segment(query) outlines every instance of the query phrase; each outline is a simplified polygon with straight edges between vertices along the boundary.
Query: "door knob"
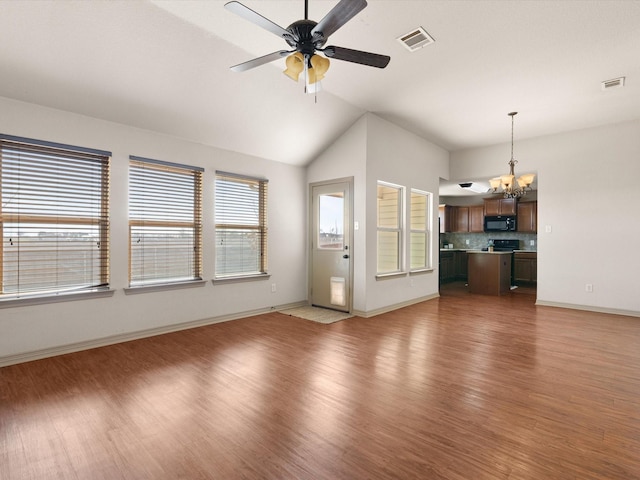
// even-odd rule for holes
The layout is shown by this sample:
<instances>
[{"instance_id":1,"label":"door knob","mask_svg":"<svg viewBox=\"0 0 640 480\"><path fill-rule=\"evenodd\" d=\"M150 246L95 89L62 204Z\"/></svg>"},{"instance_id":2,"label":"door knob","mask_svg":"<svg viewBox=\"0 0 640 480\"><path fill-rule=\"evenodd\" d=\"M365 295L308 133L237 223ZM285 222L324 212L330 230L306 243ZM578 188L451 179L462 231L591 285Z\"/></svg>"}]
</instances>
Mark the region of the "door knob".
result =
<instances>
[{"instance_id":1,"label":"door knob","mask_svg":"<svg viewBox=\"0 0 640 480\"><path fill-rule=\"evenodd\" d=\"M344 259L348 259L349 257L350 256L346 254L344 255L343 256Z\"/></svg>"}]
</instances>

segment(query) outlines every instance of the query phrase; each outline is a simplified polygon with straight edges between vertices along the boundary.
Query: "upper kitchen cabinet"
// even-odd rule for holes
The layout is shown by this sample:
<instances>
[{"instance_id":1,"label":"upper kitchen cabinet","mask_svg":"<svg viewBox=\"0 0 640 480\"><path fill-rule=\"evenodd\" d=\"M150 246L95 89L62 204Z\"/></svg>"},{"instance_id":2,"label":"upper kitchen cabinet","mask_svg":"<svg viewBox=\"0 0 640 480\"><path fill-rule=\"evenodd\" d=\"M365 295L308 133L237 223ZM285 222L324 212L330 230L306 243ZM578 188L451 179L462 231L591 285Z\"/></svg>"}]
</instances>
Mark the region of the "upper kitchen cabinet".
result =
<instances>
[{"instance_id":1,"label":"upper kitchen cabinet","mask_svg":"<svg viewBox=\"0 0 640 480\"><path fill-rule=\"evenodd\" d=\"M517 215L517 203L515 198L490 198L488 199L484 199L484 216L510 215Z\"/></svg>"},{"instance_id":2,"label":"upper kitchen cabinet","mask_svg":"<svg viewBox=\"0 0 640 480\"><path fill-rule=\"evenodd\" d=\"M468 223L468 232L481 233L484 231L484 205L479 205L475 206L469 206Z\"/></svg>"},{"instance_id":3,"label":"upper kitchen cabinet","mask_svg":"<svg viewBox=\"0 0 640 480\"><path fill-rule=\"evenodd\" d=\"M482 233L484 228L484 206L480 205L465 207L467 206L459 206L439 205L440 233L456 233L465 232Z\"/></svg>"},{"instance_id":4,"label":"upper kitchen cabinet","mask_svg":"<svg viewBox=\"0 0 640 480\"><path fill-rule=\"evenodd\" d=\"M453 225L452 230L454 232L469 232L469 207L454 207L455 212Z\"/></svg>"},{"instance_id":5,"label":"upper kitchen cabinet","mask_svg":"<svg viewBox=\"0 0 640 480\"><path fill-rule=\"evenodd\" d=\"M517 231L527 233L537 233L537 201L531 201L529 202L519 202L517 206Z\"/></svg>"},{"instance_id":6,"label":"upper kitchen cabinet","mask_svg":"<svg viewBox=\"0 0 640 480\"><path fill-rule=\"evenodd\" d=\"M452 232L453 223L455 214L455 207L450 206L446 205L439 205L439 229L440 233L447 233Z\"/></svg>"}]
</instances>

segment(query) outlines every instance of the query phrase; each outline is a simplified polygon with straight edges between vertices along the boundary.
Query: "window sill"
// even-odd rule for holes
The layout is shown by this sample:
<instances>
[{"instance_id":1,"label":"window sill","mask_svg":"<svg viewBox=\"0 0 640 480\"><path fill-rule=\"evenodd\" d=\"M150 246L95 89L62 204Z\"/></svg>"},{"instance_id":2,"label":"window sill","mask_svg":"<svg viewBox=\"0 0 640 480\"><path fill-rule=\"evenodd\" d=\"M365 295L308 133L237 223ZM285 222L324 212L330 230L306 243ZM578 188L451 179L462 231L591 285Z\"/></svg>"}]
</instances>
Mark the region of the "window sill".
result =
<instances>
[{"instance_id":1,"label":"window sill","mask_svg":"<svg viewBox=\"0 0 640 480\"><path fill-rule=\"evenodd\" d=\"M204 286L206 284L206 280L195 280L189 281L172 283L158 284L129 287L124 288L125 295L148 293L180 289L200 287Z\"/></svg>"},{"instance_id":2,"label":"window sill","mask_svg":"<svg viewBox=\"0 0 640 480\"><path fill-rule=\"evenodd\" d=\"M421 274L430 273L434 271L434 269L432 268L425 268L423 269L419 269L413 270L409 272L409 275L417 275Z\"/></svg>"},{"instance_id":3,"label":"window sill","mask_svg":"<svg viewBox=\"0 0 640 480\"><path fill-rule=\"evenodd\" d=\"M270 278L270 274L265 273L263 274L255 274L251 275L237 276L221 277L212 279L212 284L220 284L233 283L253 281L265 280Z\"/></svg>"},{"instance_id":4,"label":"window sill","mask_svg":"<svg viewBox=\"0 0 640 480\"><path fill-rule=\"evenodd\" d=\"M375 278L377 279L375 280L382 280L400 277L408 275L407 274L407 272L402 271L404 272L396 272L381 274L377 274Z\"/></svg>"},{"instance_id":5,"label":"window sill","mask_svg":"<svg viewBox=\"0 0 640 480\"><path fill-rule=\"evenodd\" d=\"M63 302L110 297L114 295L115 289L103 288L77 292L68 292L55 294L35 295L26 297L0 300L0 309L5 308L29 306L46 304Z\"/></svg>"}]
</instances>

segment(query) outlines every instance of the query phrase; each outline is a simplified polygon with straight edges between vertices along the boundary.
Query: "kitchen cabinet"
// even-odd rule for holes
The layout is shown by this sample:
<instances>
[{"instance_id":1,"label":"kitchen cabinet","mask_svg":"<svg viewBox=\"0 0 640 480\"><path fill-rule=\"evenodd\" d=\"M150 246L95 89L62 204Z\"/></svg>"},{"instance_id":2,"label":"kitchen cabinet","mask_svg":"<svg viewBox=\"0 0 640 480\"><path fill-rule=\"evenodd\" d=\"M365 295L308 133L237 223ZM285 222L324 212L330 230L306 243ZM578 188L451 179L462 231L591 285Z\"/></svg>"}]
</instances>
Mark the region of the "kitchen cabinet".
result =
<instances>
[{"instance_id":1,"label":"kitchen cabinet","mask_svg":"<svg viewBox=\"0 0 640 480\"><path fill-rule=\"evenodd\" d=\"M501 295L509 293L511 284L511 252L484 252L474 251L469 253L468 262L468 285L470 293L490 295Z\"/></svg>"},{"instance_id":2,"label":"kitchen cabinet","mask_svg":"<svg viewBox=\"0 0 640 480\"><path fill-rule=\"evenodd\" d=\"M468 230L469 232L480 233L484 232L484 205L479 205L475 206L469 206L469 213Z\"/></svg>"},{"instance_id":3,"label":"kitchen cabinet","mask_svg":"<svg viewBox=\"0 0 640 480\"><path fill-rule=\"evenodd\" d=\"M533 233L537 233L537 201L531 201L529 202L519 202L517 206L517 232Z\"/></svg>"},{"instance_id":4,"label":"kitchen cabinet","mask_svg":"<svg viewBox=\"0 0 640 480\"><path fill-rule=\"evenodd\" d=\"M537 282L537 252L514 252L514 279L515 283L533 283Z\"/></svg>"},{"instance_id":5,"label":"kitchen cabinet","mask_svg":"<svg viewBox=\"0 0 640 480\"><path fill-rule=\"evenodd\" d=\"M455 271L454 252L441 251L440 254L439 270L439 274L440 282L444 283L452 281L455 279Z\"/></svg>"},{"instance_id":6,"label":"kitchen cabinet","mask_svg":"<svg viewBox=\"0 0 640 480\"><path fill-rule=\"evenodd\" d=\"M469 232L469 207L453 207L454 209L453 223L452 232Z\"/></svg>"},{"instance_id":7,"label":"kitchen cabinet","mask_svg":"<svg viewBox=\"0 0 640 480\"><path fill-rule=\"evenodd\" d=\"M484 216L510 215L517 215L516 205L517 203L515 198L490 198L488 199L484 199Z\"/></svg>"},{"instance_id":8,"label":"kitchen cabinet","mask_svg":"<svg viewBox=\"0 0 640 480\"><path fill-rule=\"evenodd\" d=\"M454 219L455 213L455 207L447 205L439 205L439 221L440 233L447 233L452 232L452 224Z\"/></svg>"},{"instance_id":9,"label":"kitchen cabinet","mask_svg":"<svg viewBox=\"0 0 640 480\"><path fill-rule=\"evenodd\" d=\"M440 260L439 264L440 268L439 279L440 277L440 283L450 282L456 280L466 280L468 271L467 264L468 260L467 251L456 250L448 251L446 249L440 252Z\"/></svg>"},{"instance_id":10,"label":"kitchen cabinet","mask_svg":"<svg viewBox=\"0 0 640 480\"><path fill-rule=\"evenodd\" d=\"M458 206L440 205L439 210L440 233L450 233L469 232L482 233L484 230L484 205L472 206Z\"/></svg>"},{"instance_id":11,"label":"kitchen cabinet","mask_svg":"<svg viewBox=\"0 0 640 480\"><path fill-rule=\"evenodd\" d=\"M466 280L468 273L468 255L466 251L454 251L454 272L456 280Z\"/></svg>"}]
</instances>

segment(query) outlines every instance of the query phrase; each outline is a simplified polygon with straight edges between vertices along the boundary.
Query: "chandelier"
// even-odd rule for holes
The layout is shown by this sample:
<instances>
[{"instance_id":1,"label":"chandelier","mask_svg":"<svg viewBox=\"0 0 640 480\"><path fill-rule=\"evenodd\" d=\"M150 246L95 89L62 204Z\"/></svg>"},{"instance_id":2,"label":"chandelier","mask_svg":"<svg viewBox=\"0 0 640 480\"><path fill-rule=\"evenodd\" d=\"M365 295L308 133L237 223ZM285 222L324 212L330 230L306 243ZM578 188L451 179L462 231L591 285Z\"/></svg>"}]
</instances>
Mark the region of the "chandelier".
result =
<instances>
[{"instance_id":1,"label":"chandelier","mask_svg":"<svg viewBox=\"0 0 640 480\"><path fill-rule=\"evenodd\" d=\"M532 188L530 187L536 175L531 173L524 174L515 179L514 166L519 162L514 159L513 150L513 138L514 116L519 112L511 112L507 114L511 117L512 126L511 133L511 158L508 164L510 168L509 174L494 178L489 180L493 193L502 194L506 198L518 198L525 195ZM517 181L517 187L514 185Z\"/></svg>"}]
</instances>

